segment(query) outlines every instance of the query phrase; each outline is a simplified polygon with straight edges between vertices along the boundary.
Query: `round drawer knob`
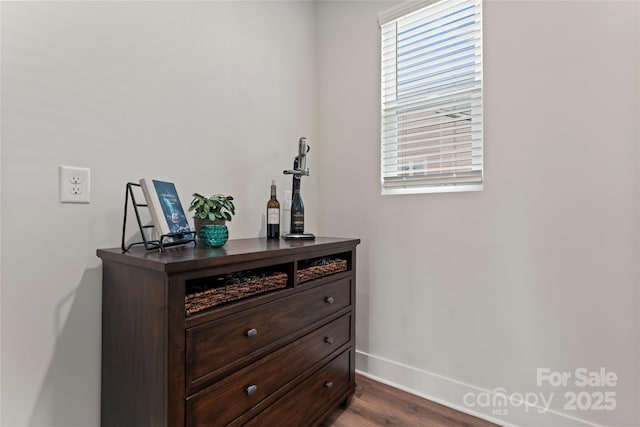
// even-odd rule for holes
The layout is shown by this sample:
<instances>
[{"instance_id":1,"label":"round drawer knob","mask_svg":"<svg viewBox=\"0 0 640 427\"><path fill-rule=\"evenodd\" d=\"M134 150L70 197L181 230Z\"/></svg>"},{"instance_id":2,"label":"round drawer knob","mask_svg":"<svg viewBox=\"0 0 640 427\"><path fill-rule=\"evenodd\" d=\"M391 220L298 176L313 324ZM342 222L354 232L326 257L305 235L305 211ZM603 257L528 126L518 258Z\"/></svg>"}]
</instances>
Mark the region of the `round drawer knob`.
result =
<instances>
[{"instance_id":1,"label":"round drawer knob","mask_svg":"<svg viewBox=\"0 0 640 427\"><path fill-rule=\"evenodd\" d=\"M325 383L325 387L329 389L333 387L334 383L333 385L333 382L329 381Z\"/></svg>"},{"instance_id":2,"label":"round drawer knob","mask_svg":"<svg viewBox=\"0 0 640 427\"><path fill-rule=\"evenodd\" d=\"M333 344L334 341L333 338L329 337L325 337L324 342L325 340L325 343L329 344Z\"/></svg>"},{"instance_id":3,"label":"round drawer knob","mask_svg":"<svg viewBox=\"0 0 640 427\"><path fill-rule=\"evenodd\" d=\"M257 391L257 386L255 385L251 385L247 387L246 391L247 395L251 396L252 395Z\"/></svg>"},{"instance_id":4,"label":"round drawer knob","mask_svg":"<svg viewBox=\"0 0 640 427\"><path fill-rule=\"evenodd\" d=\"M333 304L334 300L334 298L332 297L326 297L325 300L326 303L329 304Z\"/></svg>"},{"instance_id":5,"label":"round drawer knob","mask_svg":"<svg viewBox=\"0 0 640 427\"><path fill-rule=\"evenodd\" d=\"M257 329L253 328L246 332L246 334L248 337L252 337L256 336L258 332Z\"/></svg>"}]
</instances>

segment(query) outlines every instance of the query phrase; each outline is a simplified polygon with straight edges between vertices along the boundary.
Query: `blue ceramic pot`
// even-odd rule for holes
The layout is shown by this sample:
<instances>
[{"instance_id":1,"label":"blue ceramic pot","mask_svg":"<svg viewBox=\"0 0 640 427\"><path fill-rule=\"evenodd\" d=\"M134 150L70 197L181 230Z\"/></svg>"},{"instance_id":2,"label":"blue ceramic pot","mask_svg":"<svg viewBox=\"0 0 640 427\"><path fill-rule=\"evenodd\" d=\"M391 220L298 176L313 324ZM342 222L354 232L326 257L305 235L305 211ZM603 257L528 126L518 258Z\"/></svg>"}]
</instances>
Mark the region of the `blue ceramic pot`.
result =
<instances>
[{"instance_id":1,"label":"blue ceramic pot","mask_svg":"<svg viewBox=\"0 0 640 427\"><path fill-rule=\"evenodd\" d=\"M200 229L198 234L198 238L202 243L205 247L212 248L218 248L223 246L227 242L228 238L228 230L226 225L203 225Z\"/></svg>"}]
</instances>

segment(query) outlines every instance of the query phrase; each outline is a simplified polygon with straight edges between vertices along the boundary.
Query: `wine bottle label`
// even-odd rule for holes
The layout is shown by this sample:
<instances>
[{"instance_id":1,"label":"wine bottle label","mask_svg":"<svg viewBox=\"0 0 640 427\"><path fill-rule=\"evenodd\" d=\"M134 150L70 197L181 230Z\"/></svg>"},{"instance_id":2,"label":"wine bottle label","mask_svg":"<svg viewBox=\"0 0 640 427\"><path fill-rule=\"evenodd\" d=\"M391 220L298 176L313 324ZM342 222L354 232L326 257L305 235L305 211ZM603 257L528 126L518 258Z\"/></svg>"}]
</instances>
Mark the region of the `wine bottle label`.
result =
<instances>
[{"instance_id":1,"label":"wine bottle label","mask_svg":"<svg viewBox=\"0 0 640 427\"><path fill-rule=\"evenodd\" d=\"M276 208L268 208L267 211L267 224L279 224L280 222L280 210Z\"/></svg>"},{"instance_id":2,"label":"wine bottle label","mask_svg":"<svg viewBox=\"0 0 640 427\"><path fill-rule=\"evenodd\" d=\"M301 212L294 212L292 216L292 220L291 229L292 232L301 233L304 231L304 214Z\"/></svg>"}]
</instances>

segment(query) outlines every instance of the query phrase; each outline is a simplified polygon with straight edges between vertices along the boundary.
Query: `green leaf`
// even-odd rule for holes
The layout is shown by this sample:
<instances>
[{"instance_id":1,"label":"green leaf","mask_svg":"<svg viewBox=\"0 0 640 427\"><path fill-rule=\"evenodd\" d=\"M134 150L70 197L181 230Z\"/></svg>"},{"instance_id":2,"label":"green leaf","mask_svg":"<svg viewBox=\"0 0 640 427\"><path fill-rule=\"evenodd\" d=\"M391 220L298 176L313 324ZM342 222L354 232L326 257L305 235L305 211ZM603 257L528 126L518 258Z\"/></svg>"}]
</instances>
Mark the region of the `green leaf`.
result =
<instances>
[{"instance_id":1,"label":"green leaf","mask_svg":"<svg viewBox=\"0 0 640 427\"><path fill-rule=\"evenodd\" d=\"M207 198L198 193L193 193L194 198L189 207L189 211L195 211L194 215L204 220L208 218L212 221L218 219L224 219L228 221L231 221L233 215L235 215L235 207L232 196L225 196L221 194L215 194Z\"/></svg>"}]
</instances>

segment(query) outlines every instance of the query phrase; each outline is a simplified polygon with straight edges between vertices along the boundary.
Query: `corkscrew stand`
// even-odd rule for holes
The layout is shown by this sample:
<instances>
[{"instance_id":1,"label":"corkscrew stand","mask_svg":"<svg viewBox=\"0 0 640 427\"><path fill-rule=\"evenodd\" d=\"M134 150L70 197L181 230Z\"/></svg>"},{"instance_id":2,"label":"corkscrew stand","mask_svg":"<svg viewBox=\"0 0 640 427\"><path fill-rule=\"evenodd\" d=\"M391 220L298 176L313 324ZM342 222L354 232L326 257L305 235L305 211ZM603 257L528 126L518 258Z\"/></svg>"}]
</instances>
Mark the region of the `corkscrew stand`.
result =
<instances>
[{"instance_id":1,"label":"corkscrew stand","mask_svg":"<svg viewBox=\"0 0 640 427\"><path fill-rule=\"evenodd\" d=\"M146 250L159 250L163 252L165 248L187 244L193 242L196 246L195 231L164 234L160 236L158 240L148 240L146 230L156 227L153 225L143 225L138 208L143 207L149 208L147 202L143 203L137 203L132 187L140 187L140 184L130 182L126 184L126 195L125 199L123 224L121 245L122 253L126 253L131 247L138 245L144 245ZM126 246L125 238L129 199L131 199L131 203L134 208L136 218L139 228L141 236L143 240L139 242L132 243ZM170 241L165 241L169 239L174 239Z\"/></svg>"},{"instance_id":2,"label":"corkscrew stand","mask_svg":"<svg viewBox=\"0 0 640 427\"><path fill-rule=\"evenodd\" d=\"M295 189L300 187L302 176L309 176L309 168L306 167L306 156L310 149L304 136L299 139L299 149L298 156L295 157L292 170L286 170L282 173L286 175L291 174L292 176L292 203L295 196ZM284 236L284 240L315 240L315 236L310 233L289 233Z\"/></svg>"}]
</instances>

